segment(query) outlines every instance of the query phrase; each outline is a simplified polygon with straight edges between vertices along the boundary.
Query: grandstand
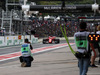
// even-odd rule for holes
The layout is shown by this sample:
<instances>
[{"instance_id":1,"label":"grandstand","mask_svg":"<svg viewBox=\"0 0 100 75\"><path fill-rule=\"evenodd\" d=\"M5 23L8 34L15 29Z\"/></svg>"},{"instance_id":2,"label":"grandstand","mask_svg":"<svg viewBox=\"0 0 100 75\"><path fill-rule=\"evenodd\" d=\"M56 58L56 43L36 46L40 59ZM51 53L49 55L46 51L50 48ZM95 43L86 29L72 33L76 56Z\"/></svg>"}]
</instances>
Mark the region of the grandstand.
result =
<instances>
[{"instance_id":1,"label":"grandstand","mask_svg":"<svg viewBox=\"0 0 100 75\"><path fill-rule=\"evenodd\" d=\"M80 1L78 0L73 1L74 0L59 0L61 2L58 2L58 5L36 5L34 2L30 3L32 2L30 1L34 1L39 4L41 2L37 2L40 1L47 1L48 2L47 0L40 0L36 1L36 0L35 0L5 0L0 2L0 3L5 6L1 8L0 11L1 11L0 14L0 24L1 22L0 29L1 27L0 31L1 31L0 35L4 36L5 35L20 35L18 34L25 35L30 35L32 30L33 30L37 33L35 34L40 36L39 37L49 36L51 35L58 36L62 36L61 30L60 29L60 25L65 25L66 27L68 37L69 36L73 36L74 33L79 30L78 28L78 24L79 20L78 17L80 17L82 15L84 17L86 14L89 15L89 16L94 14L91 9L91 3L93 3L93 1L92 0L89 4L81 5L69 5L68 4L66 5L67 2L63 2L65 1L77 3L77 1L79 1L79 4L80 4ZM34 11L29 11L29 12L20 10L21 5L26 5L24 4L28 4L32 7L30 9ZM52 19L48 18L50 19L45 19L45 15L46 15L45 13L49 14L51 16L53 15L54 18ZM49 4L50 3L53 3L50 1L54 1L52 0L49 0ZM66 18L62 19L59 17L65 17ZM54 19L57 18L58 16L59 18L59 20ZM81 14L79 13L83 13L83 11L85 15ZM69 18L65 16L67 16L68 14ZM42 17L42 19L38 19L41 17ZM52 14L52 13L56 13L57 14ZM59 1L58 0L54 0L55 1ZM88 12L90 13L85 13ZM41 13L42 15L39 14ZM88 0L87 2L89 2ZM85 10L84 8L85 6ZM25 2L26 1L28 2ZM36 12L37 11L39 12Z\"/></svg>"}]
</instances>

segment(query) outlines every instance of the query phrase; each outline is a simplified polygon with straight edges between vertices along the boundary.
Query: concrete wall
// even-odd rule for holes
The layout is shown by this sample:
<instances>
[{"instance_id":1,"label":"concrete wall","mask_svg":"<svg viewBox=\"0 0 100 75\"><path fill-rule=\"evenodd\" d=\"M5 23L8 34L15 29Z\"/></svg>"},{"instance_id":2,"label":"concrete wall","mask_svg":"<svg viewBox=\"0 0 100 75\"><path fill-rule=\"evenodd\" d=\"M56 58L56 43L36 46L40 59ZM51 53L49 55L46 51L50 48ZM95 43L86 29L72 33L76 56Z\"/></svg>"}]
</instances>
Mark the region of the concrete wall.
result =
<instances>
[{"instance_id":1,"label":"concrete wall","mask_svg":"<svg viewBox=\"0 0 100 75\"><path fill-rule=\"evenodd\" d=\"M32 43L37 43L38 42L38 38L37 38L32 35L31 36L29 35L25 35L27 36L23 36L22 35L20 40L19 38L20 36L0 36L0 47L7 46L15 45L19 45L25 42L24 41L25 38L30 39L28 40Z\"/></svg>"}]
</instances>

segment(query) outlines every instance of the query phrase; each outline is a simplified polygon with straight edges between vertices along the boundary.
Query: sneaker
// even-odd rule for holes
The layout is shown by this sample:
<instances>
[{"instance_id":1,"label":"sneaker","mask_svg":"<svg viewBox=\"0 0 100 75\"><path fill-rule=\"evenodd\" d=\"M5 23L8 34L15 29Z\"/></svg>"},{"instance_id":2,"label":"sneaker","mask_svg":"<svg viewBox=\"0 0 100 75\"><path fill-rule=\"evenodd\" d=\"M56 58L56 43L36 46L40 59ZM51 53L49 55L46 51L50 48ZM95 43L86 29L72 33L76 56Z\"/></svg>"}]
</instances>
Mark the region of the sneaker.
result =
<instances>
[{"instance_id":1,"label":"sneaker","mask_svg":"<svg viewBox=\"0 0 100 75\"><path fill-rule=\"evenodd\" d=\"M26 65L26 63L24 62L22 62L21 67L25 67Z\"/></svg>"},{"instance_id":2,"label":"sneaker","mask_svg":"<svg viewBox=\"0 0 100 75\"><path fill-rule=\"evenodd\" d=\"M93 68L99 67L94 64L89 66Z\"/></svg>"}]
</instances>

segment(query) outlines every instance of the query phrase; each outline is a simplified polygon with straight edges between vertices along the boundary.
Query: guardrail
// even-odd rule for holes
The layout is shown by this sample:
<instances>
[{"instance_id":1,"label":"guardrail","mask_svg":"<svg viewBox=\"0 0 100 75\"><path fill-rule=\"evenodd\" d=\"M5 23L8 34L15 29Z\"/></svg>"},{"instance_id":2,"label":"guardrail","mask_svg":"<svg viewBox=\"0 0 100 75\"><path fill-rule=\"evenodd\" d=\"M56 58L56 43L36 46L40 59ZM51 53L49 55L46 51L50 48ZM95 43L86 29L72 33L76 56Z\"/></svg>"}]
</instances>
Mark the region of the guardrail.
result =
<instances>
[{"instance_id":1,"label":"guardrail","mask_svg":"<svg viewBox=\"0 0 100 75\"><path fill-rule=\"evenodd\" d=\"M37 43L38 42L38 38L37 38L32 35L31 36L29 35L24 36L18 35L20 36L0 36L0 47L7 46L15 45L19 45L24 43L24 39L26 38L30 40L29 41L33 44L33 43Z\"/></svg>"}]
</instances>

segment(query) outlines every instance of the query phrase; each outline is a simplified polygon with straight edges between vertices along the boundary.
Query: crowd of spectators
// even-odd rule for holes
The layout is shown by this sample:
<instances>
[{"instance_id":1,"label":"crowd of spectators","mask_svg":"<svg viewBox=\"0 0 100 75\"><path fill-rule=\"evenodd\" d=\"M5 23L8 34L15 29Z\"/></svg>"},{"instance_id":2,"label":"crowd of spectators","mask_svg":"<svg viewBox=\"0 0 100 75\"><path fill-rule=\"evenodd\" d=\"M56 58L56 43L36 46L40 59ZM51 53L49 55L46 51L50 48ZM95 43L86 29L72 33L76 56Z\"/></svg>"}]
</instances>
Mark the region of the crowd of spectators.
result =
<instances>
[{"instance_id":1,"label":"crowd of spectators","mask_svg":"<svg viewBox=\"0 0 100 75\"><path fill-rule=\"evenodd\" d=\"M58 20L57 21L51 20L41 20L36 19L32 20L33 22L33 24L31 28L33 30L37 33L35 34L39 36L37 37L41 37L52 36L62 37L63 36L60 28L60 24L63 28L65 24L66 30L66 35L69 36L73 36L76 31L77 33L78 29L78 21L70 20L64 21L63 19L62 21Z\"/></svg>"}]
</instances>

